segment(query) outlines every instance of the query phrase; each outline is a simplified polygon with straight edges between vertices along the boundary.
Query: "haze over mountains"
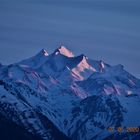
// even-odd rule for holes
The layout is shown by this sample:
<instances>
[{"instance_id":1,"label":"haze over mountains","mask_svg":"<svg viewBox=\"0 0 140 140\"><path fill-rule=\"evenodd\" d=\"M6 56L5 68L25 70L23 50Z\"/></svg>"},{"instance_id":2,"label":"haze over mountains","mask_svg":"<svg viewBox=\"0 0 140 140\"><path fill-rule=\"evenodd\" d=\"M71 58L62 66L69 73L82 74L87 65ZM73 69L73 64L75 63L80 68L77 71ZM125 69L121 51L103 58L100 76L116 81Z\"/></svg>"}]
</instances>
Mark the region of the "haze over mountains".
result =
<instances>
[{"instance_id":1,"label":"haze over mountains","mask_svg":"<svg viewBox=\"0 0 140 140\"><path fill-rule=\"evenodd\" d=\"M0 139L8 140L8 134L13 130L11 139L16 140L16 131L19 130L19 134L18 138L24 138L31 140L59 140L57 139L66 140L105 140L114 139L112 140L125 139L136 140L140 139L140 132L130 133L126 132L126 127L140 127L140 94L140 80L127 72L121 64L114 66L112 66L101 60L92 60L83 54L76 56L70 50L63 46L61 46L52 53L48 54L47 50L43 49L37 54L27 59L10 65L0 65L0 121L2 125L0 128ZM108 130L109 127L115 127L114 133L110 133ZM120 134L117 130L118 127L123 127L124 131ZM3 133L4 127L8 130L5 134Z\"/></svg>"}]
</instances>

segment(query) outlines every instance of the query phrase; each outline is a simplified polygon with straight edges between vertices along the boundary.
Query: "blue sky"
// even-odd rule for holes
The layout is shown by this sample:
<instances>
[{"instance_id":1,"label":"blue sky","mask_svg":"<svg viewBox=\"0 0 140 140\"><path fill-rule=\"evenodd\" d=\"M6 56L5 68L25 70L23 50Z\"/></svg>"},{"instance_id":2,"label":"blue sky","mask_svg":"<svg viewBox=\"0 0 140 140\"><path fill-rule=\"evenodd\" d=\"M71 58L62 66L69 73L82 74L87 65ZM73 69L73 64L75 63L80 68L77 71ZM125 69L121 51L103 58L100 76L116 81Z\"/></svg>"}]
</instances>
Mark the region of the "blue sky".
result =
<instances>
[{"instance_id":1,"label":"blue sky","mask_svg":"<svg viewBox=\"0 0 140 140\"><path fill-rule=\"evenodd\" d=\"M137 0L0 0L0 63L6 64L13 63L29 57L35 54L44 48L50 53L57 47L62 43L67 47L71 49L76 55L83 53L89 57L93 59L101 59L110 64L115 65L120 63L124 65L126 70L127 70L136 76L140 78L140 62L139 64L140 56L140 2Z\"/></svg>"}]
</instances>

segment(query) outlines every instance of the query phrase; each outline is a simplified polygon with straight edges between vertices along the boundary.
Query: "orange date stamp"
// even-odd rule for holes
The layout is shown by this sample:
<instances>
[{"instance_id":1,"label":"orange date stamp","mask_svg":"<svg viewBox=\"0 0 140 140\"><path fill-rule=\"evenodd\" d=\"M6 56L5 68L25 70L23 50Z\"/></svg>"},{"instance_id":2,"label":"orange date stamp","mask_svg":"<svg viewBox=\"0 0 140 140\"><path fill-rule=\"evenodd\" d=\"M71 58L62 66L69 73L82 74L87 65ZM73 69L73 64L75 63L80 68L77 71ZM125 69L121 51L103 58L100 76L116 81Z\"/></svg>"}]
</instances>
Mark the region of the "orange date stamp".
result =
<instances>
[{"instance_id":1,"label":"orange date stamp","mask_svg":"<svg viewBox=\"0 0 140 140\"><path fill-rule=\"evenodd\" d=\"M115 132L124 133L122 132L132 133L136 133L140 132L140 128L138 127L125 127L119 126L121 127L110 127L106 130L109 130L107 131L111 133Z\"/></svg>"}]
</instances>

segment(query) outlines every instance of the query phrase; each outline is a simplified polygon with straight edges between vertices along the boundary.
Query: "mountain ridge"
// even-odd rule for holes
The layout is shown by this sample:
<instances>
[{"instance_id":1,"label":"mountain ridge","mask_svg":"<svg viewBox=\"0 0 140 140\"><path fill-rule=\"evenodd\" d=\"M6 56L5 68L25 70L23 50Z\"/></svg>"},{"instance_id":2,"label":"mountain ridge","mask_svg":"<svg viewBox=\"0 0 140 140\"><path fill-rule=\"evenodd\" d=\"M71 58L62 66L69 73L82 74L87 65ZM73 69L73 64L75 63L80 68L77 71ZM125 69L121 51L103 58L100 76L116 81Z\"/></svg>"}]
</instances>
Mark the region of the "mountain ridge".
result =
<instances>
[{"instance_id":1,"label":"mountain ridge","mask_svg":"<svg viewBox=\"0 0 140 140\"><path fill-rule=\"evenodd\" d=\"M39 53L34 56L14 64L2 66L0 69L0 113L17 126L21 126L29 133L33 135L38 135L41 139L48 140L57 140L58 134L60 139L83 140L87 140L94 139L98 140L105 139L112 137L112 133L108 132L108 127L132 127L132 126L139 127L140 125L140 111L139 107L140 103L140 80L129 73L124 69L123 65L112 66L101 60L92 60L83 54L74 57L73 53L63 46L61 46L49 55L46 50L42 49ZM122 138L128 137L131 140L136 140L132 138L137 136L139 139L140 133L138 132L133 134L133 136L122 132ZM114 139L118 137L119 133L116 130L113 135Z\"/></svg>"}]
</instances>

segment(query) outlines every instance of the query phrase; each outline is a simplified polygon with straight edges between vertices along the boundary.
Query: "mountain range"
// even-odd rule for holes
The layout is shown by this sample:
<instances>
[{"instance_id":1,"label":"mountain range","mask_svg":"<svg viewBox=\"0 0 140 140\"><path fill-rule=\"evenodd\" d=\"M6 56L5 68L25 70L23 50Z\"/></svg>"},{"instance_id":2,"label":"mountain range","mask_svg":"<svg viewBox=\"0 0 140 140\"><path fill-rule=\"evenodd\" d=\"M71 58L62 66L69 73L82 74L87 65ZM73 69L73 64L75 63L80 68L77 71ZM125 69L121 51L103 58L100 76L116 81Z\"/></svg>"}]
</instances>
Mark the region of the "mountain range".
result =
<instances>
[{"instance_id":1,"label":"mountain range","mask_svg":"<svg viewBox=\"0 0 140 140\"><path fill-rule=\"evenodd\" d=\"M140 80L132 75L124 69L124 66L120 64L115 66L112 66L101 60L93 60L82 54L76 57L70 50L63 46L61 46L52 53L50 54L43 48L39 53L32 57L10 65L4 65L0 64L0 135L0 139L5 140L80 140L140 140L140 134L139 130L140 126ZM118 131L122 129L122 132Z\"/></svg>"}]
</instances>

